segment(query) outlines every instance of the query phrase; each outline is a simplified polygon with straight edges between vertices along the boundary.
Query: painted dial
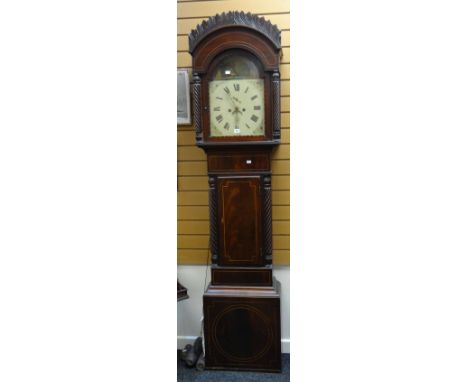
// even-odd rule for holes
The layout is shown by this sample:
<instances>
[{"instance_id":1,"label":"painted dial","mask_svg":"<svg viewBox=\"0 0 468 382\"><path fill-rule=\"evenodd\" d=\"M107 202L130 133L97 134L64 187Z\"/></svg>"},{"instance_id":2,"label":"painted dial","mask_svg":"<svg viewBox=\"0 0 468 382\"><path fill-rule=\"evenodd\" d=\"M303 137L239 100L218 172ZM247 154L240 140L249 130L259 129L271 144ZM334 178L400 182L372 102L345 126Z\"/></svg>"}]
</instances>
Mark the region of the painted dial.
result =
<instances>
[{"instance_id":1,"label":"painted dial","mask_svg":"<svg viewBox=\"0 0 468 382\"><path fill-rule=\"evenodd\" d=\"M214 80L209 83L210 126L211 136L259 136L264 135L265 131L264 114L264 83L262 79L231 79L229 80Z\"/></svg>"}]
</instances>

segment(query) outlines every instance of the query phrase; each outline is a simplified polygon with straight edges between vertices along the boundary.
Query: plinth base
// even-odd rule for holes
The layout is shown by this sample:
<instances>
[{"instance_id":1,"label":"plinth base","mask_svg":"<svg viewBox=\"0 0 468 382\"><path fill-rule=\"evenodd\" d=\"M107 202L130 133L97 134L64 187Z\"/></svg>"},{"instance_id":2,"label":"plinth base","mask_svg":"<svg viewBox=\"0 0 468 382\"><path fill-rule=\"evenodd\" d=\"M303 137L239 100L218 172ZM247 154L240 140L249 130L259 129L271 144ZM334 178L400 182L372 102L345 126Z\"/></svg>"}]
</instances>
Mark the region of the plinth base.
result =
<instances>
[{"instance_id":1,"label":"plinth base","mask_svg":"<svg viewBox=\"0 0 468 382\"><path fill-rule=\"evenodd\" d=\"M206 369L245 370L276 372L281 372L280 288L279 284L275 279L272 287L242 287L210 285L204 295L204 325L205 347L205 361Z\"/></svg>"}]
</instances>

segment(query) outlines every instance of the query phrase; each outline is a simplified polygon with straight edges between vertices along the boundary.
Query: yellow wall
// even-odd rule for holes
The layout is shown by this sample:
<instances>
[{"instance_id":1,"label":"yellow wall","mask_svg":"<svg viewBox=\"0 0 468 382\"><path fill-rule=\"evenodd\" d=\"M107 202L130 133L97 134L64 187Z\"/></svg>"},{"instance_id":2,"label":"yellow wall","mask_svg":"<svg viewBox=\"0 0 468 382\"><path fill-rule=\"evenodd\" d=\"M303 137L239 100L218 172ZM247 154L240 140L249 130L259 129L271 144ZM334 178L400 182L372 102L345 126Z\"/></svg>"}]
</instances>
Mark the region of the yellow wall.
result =
<instances>
[{"instance_id":1,"label":"yellow wall","mask_svg":"<svg viewBox=\"0 0 468 382\"><path fill-rule=\"evenodd\" d=\"M290 118L289 111L290 100L289 95L290 31L289 0L232 0L206 1L178 0L177 41L177 60L178 68L184 68L191 69L191 56L188 52L188 33L206 18L222 12L235 11L250 12L266 18L281 29L282 55L280 68L281 78L281 146L273 151L272 171L273 259L274 264L289 264L289 160L290 156L289 135ZM209 254L208 183L206 161L206 156L203 150L195 147L194 126L178 126L178 149L177 153L178 179L177 189L178 193L178 244L178 264L206 264Z\"/></svg>"}]
</instances>

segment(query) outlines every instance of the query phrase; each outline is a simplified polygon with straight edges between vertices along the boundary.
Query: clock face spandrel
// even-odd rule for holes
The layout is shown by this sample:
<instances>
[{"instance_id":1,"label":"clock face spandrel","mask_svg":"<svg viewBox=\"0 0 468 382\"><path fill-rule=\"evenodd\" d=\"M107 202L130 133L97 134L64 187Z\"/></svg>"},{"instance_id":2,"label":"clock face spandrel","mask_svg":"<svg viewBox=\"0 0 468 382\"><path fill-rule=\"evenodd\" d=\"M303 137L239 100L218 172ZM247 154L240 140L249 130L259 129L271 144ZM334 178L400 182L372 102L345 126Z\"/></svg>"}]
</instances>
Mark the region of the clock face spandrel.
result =
<instances>
[{"instance_id":1,"label":"clock face spandrel","mask_svg":"<svg viewBox=\"0 0 468 382\"><path fill-rule=\"evenodd\" d=\"M231 80L217 80L209 82L209 95L211 136L253 136L264 135L265 128L264 121L264 83L262 79L233 79Z\"/></svg>"}]
</instances>

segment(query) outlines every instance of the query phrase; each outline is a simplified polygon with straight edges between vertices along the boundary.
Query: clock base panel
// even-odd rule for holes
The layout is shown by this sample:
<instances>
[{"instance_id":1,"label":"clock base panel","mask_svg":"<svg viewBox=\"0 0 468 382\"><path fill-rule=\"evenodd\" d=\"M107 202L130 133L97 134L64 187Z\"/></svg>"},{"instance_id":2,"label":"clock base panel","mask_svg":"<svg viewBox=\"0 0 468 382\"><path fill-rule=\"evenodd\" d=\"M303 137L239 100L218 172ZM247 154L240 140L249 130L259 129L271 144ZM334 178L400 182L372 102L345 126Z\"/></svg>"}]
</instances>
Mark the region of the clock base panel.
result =
<instances>
[{"instance_id":1,"label":"clock base panel","mask_svg":"<svg viewBox=\"0 0 468 382\"><path fill-rule=\"evenodd\" d=\"M210 284L203 298L204 304L204 319L205 359L206 369L219 370L234 370L274 372L281 372L280 304L280 284L275 280L272 287L262 287L216 286Z\"/></svg>"}]
</instances>

